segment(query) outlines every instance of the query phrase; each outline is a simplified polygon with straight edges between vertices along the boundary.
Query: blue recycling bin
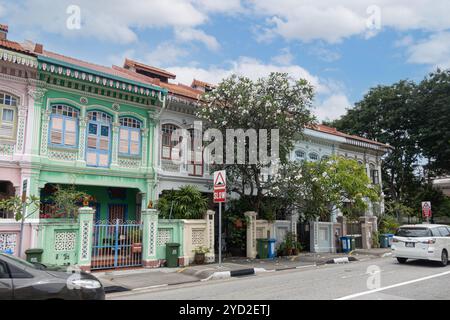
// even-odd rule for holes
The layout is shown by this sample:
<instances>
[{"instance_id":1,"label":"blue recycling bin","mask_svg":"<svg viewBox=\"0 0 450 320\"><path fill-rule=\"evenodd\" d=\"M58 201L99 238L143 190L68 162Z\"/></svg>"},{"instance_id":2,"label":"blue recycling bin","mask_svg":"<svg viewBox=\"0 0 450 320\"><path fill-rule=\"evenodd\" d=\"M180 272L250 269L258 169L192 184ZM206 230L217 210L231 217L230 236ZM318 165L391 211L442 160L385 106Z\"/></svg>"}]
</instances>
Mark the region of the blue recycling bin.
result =
<instances>
[{"instance_id":1,"label":"blue recycling bin","mask_svg":"<svg viewBox=\"0 0 450 320\"><path fill-rule=\"evenodd\" d=\"M272 239L274 238L270 239L269 238L268 249L268 258L271 259L275 258L276 254L275 245L276 239Z\"/></svg>"},{"instance_id":2,"label":"blue recycling bin","mask_svg":"<svg viewBox=\"0 0 450 320\"><path fill-rule=\"evenodd\" d=\"M388 238L388 247L391 247L392 246L394 234L386 234L386 235Z\"/></svg>"},{"instance_id":3,"label":"blue recycling bin","mask_svg":"<svg viewBox=\"0 0 450 320\"><path fill-rule=\"evenodd\" d=\"M341 238L340 236L341 245L342 243L342 248L341 248L343 253L349 253L352 249L351 243L352 241L352 237L348 236L342 236Z\"/></svg>"}]
</instances>

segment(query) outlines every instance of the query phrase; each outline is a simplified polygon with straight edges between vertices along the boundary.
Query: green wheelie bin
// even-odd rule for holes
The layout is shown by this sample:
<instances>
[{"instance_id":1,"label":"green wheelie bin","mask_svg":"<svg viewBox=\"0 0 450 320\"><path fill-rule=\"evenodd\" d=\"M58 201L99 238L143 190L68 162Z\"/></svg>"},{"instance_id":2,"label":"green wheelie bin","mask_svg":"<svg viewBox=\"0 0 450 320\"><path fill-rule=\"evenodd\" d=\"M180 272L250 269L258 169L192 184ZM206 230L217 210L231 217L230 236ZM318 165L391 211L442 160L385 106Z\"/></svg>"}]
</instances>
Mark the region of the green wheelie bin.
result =
<instances>
[{"instance_id":1,"label":"green wheelie bin","mask_svg":"<svg viewBox=\"0 0 450 320\"><path fill-rule=\"evenodd\" d=\"M27 261L33 263L41 263L42 261L42 259L43 249L35 248L33 249L27 249L25 252Z\"/></svg>"},{"instance_id":2,"label":"green wheelie bin","mask_svg":"<svg viewBox=\"0 0 450 320\"><path fill-rule=\"evenodd\" d=\"M178 243L166 243L166 266L170 268L178 267L180 265L178 264L179 250L180 244Z\"/></svg>"},{"instance_id":3,"label":"green wheelie bin","mask_svg":"<svg viewBox=\"0 0 450 320\"><path fill-rule=\"evenodd\" d=\"M257 250L258 258L261 259L267 259L269 256L269 239L257 239Z\"/></svg>"}]
</instances>

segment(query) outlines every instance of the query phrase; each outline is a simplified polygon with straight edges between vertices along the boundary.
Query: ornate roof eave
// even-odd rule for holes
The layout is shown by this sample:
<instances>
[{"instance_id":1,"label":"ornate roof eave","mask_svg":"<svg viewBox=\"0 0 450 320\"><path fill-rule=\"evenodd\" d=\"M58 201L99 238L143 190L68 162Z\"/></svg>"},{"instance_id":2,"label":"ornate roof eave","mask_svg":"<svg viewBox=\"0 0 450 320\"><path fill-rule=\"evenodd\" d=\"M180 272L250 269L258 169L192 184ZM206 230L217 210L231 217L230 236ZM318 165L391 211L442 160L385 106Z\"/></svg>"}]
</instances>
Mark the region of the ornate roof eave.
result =
<instances>
[{"instance_id":1,"label":"ornate roof eave","mask_svg":"<svg viewBox=\"0 0 450 320\"><path fill-rule=\"evenodd\" d=\"M36 58L37 57L30 56L3 48L0 48L0 60L17 64L32 68L37 68L38 66L38 62Z\"/></svg>"},{"instance_id":2,"label":"ornate roof eave","mask_svg":"<svg viewBox=\"0 0 450 320\"><path fill-rule=\"evenodd\" d=\"M120 90L131 93L155 97L159 94L166 95L168 94L168 90L163 88L138 82L131 80L97 71L79 66L43 56L38 56L38 69L47 72L67 77L69 77L90 83L101 85L107 88Z\"/></svg>"},{"instance_id":3,"label":"ornate roof eave","mask_svg":"<svg viewBox=\"0 0 450 320\"><path fill-rule=\"evenodd\" d=\"M374 144L354 139L346 138L345 144L346 144L362 148L375 150L378 151L385 153L389 150L393 148L392 147L385 145Z\"/></svg>"}]
</instances>

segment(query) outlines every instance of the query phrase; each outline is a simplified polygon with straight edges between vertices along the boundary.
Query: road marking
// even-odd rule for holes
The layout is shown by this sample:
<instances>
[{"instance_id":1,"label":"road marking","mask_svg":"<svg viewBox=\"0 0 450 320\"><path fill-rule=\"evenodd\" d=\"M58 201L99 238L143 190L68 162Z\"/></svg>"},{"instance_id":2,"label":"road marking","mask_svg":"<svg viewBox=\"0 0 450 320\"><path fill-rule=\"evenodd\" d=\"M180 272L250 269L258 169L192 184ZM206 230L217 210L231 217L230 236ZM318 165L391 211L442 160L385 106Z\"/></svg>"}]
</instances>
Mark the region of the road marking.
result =
<instances>
[{"instance_id":1,"label":"road marking","mask_svg":"<svg viewBox=\"0 0 450 320\"><path fill-rule=\"evenodd\" d=\"M445 272L417 279L404 282L384 287L376 289L366 291L350 295L335 299L333 300L347 300L366 295L390 289L407 285L414 283L423 281L443 276L448 275L450 274L450 271L446 271L448 272Z\"/></svg>"}]
</instances>

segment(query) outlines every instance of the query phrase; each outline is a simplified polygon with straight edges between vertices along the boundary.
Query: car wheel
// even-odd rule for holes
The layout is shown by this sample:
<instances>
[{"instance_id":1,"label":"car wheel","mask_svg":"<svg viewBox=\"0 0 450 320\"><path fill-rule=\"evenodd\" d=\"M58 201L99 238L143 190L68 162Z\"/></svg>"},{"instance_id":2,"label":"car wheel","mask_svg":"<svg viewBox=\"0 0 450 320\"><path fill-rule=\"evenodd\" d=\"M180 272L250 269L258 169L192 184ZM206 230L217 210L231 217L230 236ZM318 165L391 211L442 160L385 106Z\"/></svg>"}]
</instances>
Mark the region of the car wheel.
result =
<instances>
[{"instance_id":1,"label":"car wheel","mask_svg":"<svg viewBox=\"0 0 450 320\"><path fill-rule=\"evenodd\" d=\"M398 257L397 259L400 264L405 264L406 263L408 259L406 258L400 258Z\"/></svg>"},{"instance_id":2,"label":"car wheel","mask_svg":"<svg viewBox=\"0 0 450 320\"><path fill-rule=\"evenodd\" d=\"M441 256L441 263L440 261L441 266L445 267L446 265L447 267L448 261L448 254L446 250L443 250Z\"/></svg>"}]
</instances>

